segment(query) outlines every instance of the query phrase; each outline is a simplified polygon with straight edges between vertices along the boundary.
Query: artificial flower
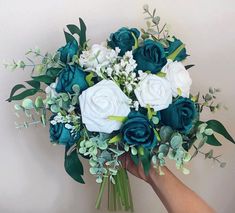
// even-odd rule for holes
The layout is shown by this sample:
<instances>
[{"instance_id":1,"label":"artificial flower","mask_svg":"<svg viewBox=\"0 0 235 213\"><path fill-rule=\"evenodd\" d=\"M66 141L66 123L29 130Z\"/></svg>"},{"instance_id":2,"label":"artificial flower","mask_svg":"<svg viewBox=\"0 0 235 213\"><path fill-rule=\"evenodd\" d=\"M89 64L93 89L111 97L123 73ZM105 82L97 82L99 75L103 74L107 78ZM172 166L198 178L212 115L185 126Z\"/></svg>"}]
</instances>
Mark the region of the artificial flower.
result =
<instances>
[{"instance_id":1,"label":"artificial flower","mask_svg":"<svg viewBox=\"0 0 235 213\"><path fill-rule=\"evenodd\" d=\"M197 113L196 112L196 107L194 102L187 98L179 97L181 98L176 99L168 108L161 111L160 110L160 114L161 120L163 124L171 127L176 130L183 132L187 132L191 129L193 120L194 120Z\"/></svg>"},{"instance_id":2,"label":"artificial flower","mask_svg":"<svg viewBox=\"0 0 235 213\"><path fill-rule=\"evenodd\" d=\"M140 32L135 28L127 29L129 28L124 27L122 28L121 28L116 32L111 34L110 37L110 41L109 39L108 44L111 48L115 49L116 47L120 48L121 51L120 51L119 55L122 56L126 53L125 52L132 50L132 48L135 44L135 39L138 39L139 35L140 37Z\"/></svg>"},{"instance_id":3,"label":"artificial flower","mask_svg":"<svg viewBox=\"0 0 235 213\"><path fill-rule=\"evenodd\" d=\"M138 67L137 65L137 70L149 71L154 74L155 74L161 71L162 67L167 63L167 61L164 49L161 43L148 39L149 40L145 40L143 45L139 46L138 48L134 50L133 54L134 58L136 60Z\"/></svg>"},{"instance_id":4,"label":"artificial flower","mask_svg":"<svg viewBox=\"0 0 235 213\"><path fill-rule=\"evenodd\" d=\"M130 111L130 105L129 107L130 100L114 82L110 80L103 80L98 83L84 91L82 93L79 97L80 106L82 118L82 122L86 125L86 128L90 131L95 132L110 133L116 130L119 130L121 126L121 122L115 121L108 118L110 116L127 116Z\"/></svg>"},{"instance_id":5,"label":"artificial flower","mask_svg":"<svg viewBox=\"0 0 235 213\"><path fill-rule=\"evenodd\" d=\"M72 61L73 56L77 54L78 50L78 44L76 40L72 40L74 41L69 42L63 47L62 47L58 50L60 53L60 60L64 63L68 63Z\"/></svg>"},{"instance_id":6,"label":"artificial flower","mask_svg":"<svg viewBox=\"0 0 235 213\"><path fill-rule=\"evenodd\" d=\"M157 140L156 136L154 132L154 126L145 115L144 115L139 112L133 111L128 115L128 119L127 120L123 125L120 132L121 132L123 138L123 142L128 144L131 145L142 146L146 148L152 148L157 145Z\"/></svg>"},{"instance_id":7,"label":"artificial flower","mask_svg":"<svg viewBox=\"0 0 235 213\"><path fill-rule=\"evenodd\" d=\"M146 108L148 106L152 108L156 111L158 111L167 108L172 102L172 95L171 86L169 82L165 79L156 75L152 74L148 74L144 73L142 78L138 84L134 92L141 107L145 107Z\"/></svg>"},{"instance_id":8,"label":"artificial flower","mask_svg":"<svg viewBox=\"0 0 235 213\"><path fill-rule=\"evenodd\" d=\"M85 78L86 76L86 74L79 66L75 65L66 65L66 66L61 72L58 78L57 84L56 87L56 92L59 93L65 92L70 93L74 93L73 88L74 85L78 85L81 91L85 90L88 86L88 85Z\"/></svg>"},{"instance_id":9,"label":"artificial flower","mask_svg":"<svg viewBox=\"0 0 235 213\"><path fill-rule=\"evenodd\" d=\"M176 62L178 61L172 62L170 59L166 66L165 65L161 72L165 72L166 74L166 78L170 83L172 90L173 96L175 97L179 95L183 97L189 97L191 84L192 84L192 81L190 77L189 73L181 62Z\"/></svg>"}]
</instances>

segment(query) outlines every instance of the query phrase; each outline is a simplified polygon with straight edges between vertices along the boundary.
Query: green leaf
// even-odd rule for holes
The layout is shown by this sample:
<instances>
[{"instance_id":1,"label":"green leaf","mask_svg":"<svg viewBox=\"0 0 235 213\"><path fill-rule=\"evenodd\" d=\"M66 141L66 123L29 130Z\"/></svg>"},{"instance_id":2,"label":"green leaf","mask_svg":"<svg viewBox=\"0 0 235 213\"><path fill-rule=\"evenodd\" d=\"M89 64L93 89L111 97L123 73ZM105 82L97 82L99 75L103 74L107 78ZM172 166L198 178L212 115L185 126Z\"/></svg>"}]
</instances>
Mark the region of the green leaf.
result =
<instances>
[{"instance_id":1,"label":"green leaf","mask_svg":"<svg viewBox=\"0 0 235 213\"><path fill-rule=\"evenodd\" d=\"M170 143L172 148L174 149L178 149L182 144L183 140L182 141L182 136L178 133L176 133L171 139Z\"/></svg>"},{"instance_id":2,"label":"green leaf","mask_svg":"<svg viewBox=\"0 0 235 213\"><path fill-rule=\"evenodd\" d=\"M66 43L71 42L74 40L76 40L72 35L65 31L64 30L65 40L66 38Z\"/></svg>"},{"instance_id":3,"label":"green leaf","mask_svg":"<svg viewBox=\"0 0 235 213\"><path fill-rule=\"evenodd\" d=\"M68 29L72 35L75 34L80 35L81 31L80 30L77 26L73 24L71 24L67 25L67 27Z\"/></svg>"},{"instance_id":4,"label":"green leaf","mask_svg":"<svg viewBox=\"0 0 235 213\"><path fill-rule=\"evenodd\" d=\"M221 146L222 145L217 139L214 135L215 134L207 136L207 138L206 143L213 146Z\"/></svg>"},{"instance_id":5,"label":"green leaf","mask_svg":"<svg viewBox=\"0 0 235 213\"><path fill-rule=\"evenodd\" d=\"M43 100L41 96L38 96L35 101L35 106L38 108L42 108L44 105Z\"/></svg>"},{"instance_id":6,"label":"green leaf","mask_svg":"<svg viewBox=\"0 0 235 213\"><path fill-rule=\"evenodd\" d=\"M90 87L94 85L94 81L92 81L93 76L94 78L94 74L95 73L91 72L85 77L87 83L88 83L89 88Z\"/></svg>"},{"instance_id":7,"label":"green leaf","mask_svg":"<svg viewBox=\"0 0 235 213\"><path fill-rule=\"evenodd\" d=\"M222 135L228 140L235 144L235 141L234 140L223 125L223 124L216 120L210 120L206 122L208 124L208 128L210 128L214 131Z\"/></svg>"},{"instance_id":8,"label":"green leaf","mask_svg":"<svg viewBox=\"0 0 235 213\"><path fill-rule=\"evenodd\" d=\"M54 82L55 82L55 78L52 77L47 75L40 75L38 76L32 76L33 80L40 82L42 82L48 85Z\"/></svg>"},{"instance_id":9,"label":"green leaf","mask_svg":"<svg viewBox=\"0 0 235 213\"><path fill-rule=\"evenodd\" d=\"M17 95L13 96L7 100L10 102L10 101L21 100L29 96L32 96L38 92L38 90L36 89L28 89L24 91Z\"/></svg>"},{"instance_id":10,"label":"green leaf","mask_svg":"<svg viewBox=\"0 0 235 213\"><path fill-rule=\"evenodd\" d=\"M138 40L133 32L131 33L134 39L134 43L135 41L134 45L134 49L137 49L139 45L138 42Z\"/></svg>"},{"instance_id":11,"label":"green leaf","mask_svg":"<svg viewBox=\"0 0 235 213\"><path fill-rule=\"evenodd\" d=\"M109 121L110 120L117 121L123 123L127 120L127 117L123 116L108 116Z\"/></svg>"},{"instance_id":12,"label":"green leaf","mask_svg":"<svg viewBox=\"0 0 235 213\"><path fill-rule=\"evenodd\" d=\"M171 59L173 62L176 58L185 47L185 44L183 44L181 45L171 54L167 57L167 59Z\"/></svg>"},{"instance_id":13,"label":"green leaf","mask_svg":"<svg viewBox=\"0 0 235 213\"><path fill-rule=\"evenodd\" d=\"M143 167L145 175L148 176L151 165L151 158L149 150L145 149L144 151L144 155L140 156L139 156L141 160Z\"/></svg>"},{"instance_id":14,"label":"green leaf","mask_svg":"<svg viewBox=\"0 0 235 213\"><path fill-rule=\"evenodd\" d=\"M195 66L196 65L192 64L190 65L186 65L185 68L187 70Z\"/></svg>"},{"instance_id":15,"label":"green leaf","mask_svg":"<svg viewBox=\"0 0 235 213\"><path fill-rule=\"evenodd\" d=\"M156 75L160 77L165 77L166 75L166 73L162 72L158 72Z\"/></svg>"},{"instance_id":16,"label":"green leaf","mask_svg":"<svg viewBox=\"0 0 235 213\"><path fill-rule=\"evenodd\" d=\"M133 155L137 155L137 153L138 153L136 148L135 147L131 147L131 154Z\"/></svg>"},{"instance_id":17,"label":"green leaf","mask_svg":"<svg viewBox=\"0 0 235 213\"><path fill-rule=\"evenodd\" d=\"M63 68L49 68L48 70L47 68L46 74L51 77L54 78L56 78L59 74L62 69Z\"/></svg>"},{"instance_id":18,"label":"green leaf","mask_svg":"<svg viewBox=\"0 0 235 213\"><path fill-rule=\"evenodd\" d=\"M138 155L134 155L130 154L132 160L136 166L139 164L139 159Z\"/></svg>"},{"instance_id":19,"label":"green leaf","mask_svg":"<svg viewBox=\"0 0 235 213\"><path fill-rule=\"evenodd\" d=\"M171 127L167 126L162 126L160 130L160 137L163 142L165 142L169 141L173 133L173 129Z\"/></svg>"},{"instance_id":20,"label":"green leaf","mask_svg":"<svg viewBox=\"0 0 235 213\"><path fill-rule=\"evenodd\" d=\"M116 154L118 156L120 156L125 153L125 151L111 148L109 148L109 150Z\"/></svg>"},{"instance_id":21,"label":"green leaf","mask_svg":"<svg viewBox=\"0 0 235 213\"><path fill-rule=\"evenodd\" d=\"M150 107L148 103L146 107L147 107L147 116L150 121L152 118L156 113L157 112L154 112Z\"/></svg>"},{"instance_id":22,"label":"green leaf","mask_svg":"<svg viewBox=\"0 0 235 213\"><path fill-rule=\"evenodd\" d=\"M16 91L20 90L18 89L27 88L22 84L18 84L14 86L11 91L10 96L6 101L11 102L12 101L11 97L12 98Z\"/></svg>"},{"instance_id":23,"label":"green leaf","mask_svg":"<svg viewBox=\"0 0 235 213\"><path fill-rule=\"evenodd\" d=\"M26 109L30 109L34 108L34 105L32 100L28 98L27 98L25 99L24 99L22 103L22 107L24 107Z\"/></svg>"},{"instance_id":24,"label":"green leaf","mask_svg":"<svg viewBox=\"0 0 235 213\"><path fill-rule=\"evenodd\" d=\"M71 153L68 156L67 153L67 148L65 154L64 166L66 171L72 178L78 182L83 184L85 183L82 177L82 176L84 173L82 164L78 157L78 155L76 149Z\"/></svg>"},{"instance_id":25,"label":"green leaf","mask_svg":"<svg viewBox=\"0 0 235 213\"><path fill-rule=\"evenodd\" d=\"M80 45L83 47L81 48L85 48L86 40L86 26L84 22L81 18L79 18L80 26L80 35L79 39Z\"/></svg>"},{"instance_id":26,"label":"green leaf","mask_svg":"<svg viewBox=\"0 0 235 213\"><path fill-rule=\"evenodd\" d=\"M40 82L32 80L27 81L25 82L34 88L39 90L40 88Z\"/></svg>"},{"instance_id":27,"label":"green leaf","mask_svg":"<svg viewBox=\"0 0 235 213\"><path fill-rule=\"evenodd\" d=\"M120 142L122 140L122 136L123 135L119 134L115 136L109 140L109 144Z\"/></svg>"}]
</instances>

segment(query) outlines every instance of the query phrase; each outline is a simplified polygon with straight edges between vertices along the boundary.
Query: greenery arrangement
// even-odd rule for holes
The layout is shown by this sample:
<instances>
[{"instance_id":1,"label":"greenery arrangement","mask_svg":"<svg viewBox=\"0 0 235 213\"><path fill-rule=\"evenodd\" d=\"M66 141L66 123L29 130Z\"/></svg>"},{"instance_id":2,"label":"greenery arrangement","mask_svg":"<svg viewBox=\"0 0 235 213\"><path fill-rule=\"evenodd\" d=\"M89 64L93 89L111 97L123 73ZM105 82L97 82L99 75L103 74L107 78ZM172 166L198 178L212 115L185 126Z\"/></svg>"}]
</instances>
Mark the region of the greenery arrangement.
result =
<instances>
[{"instance_id":1,"label":"greenery arrangement","mask_svg":"<svg viewBox=\"0 0 235 213\"><path fill-rule=\"evenodd\" d=\"M30 79L21 84L14 86L7 101L16 101L15 110L24 112L27 120L23 123L16 123L17 128L27 128L41 123L43 126L50 125L50 139L53 144L60 144L65 146L65 157L64 166L66 171L72 178L80 183L84 183L83 176L84 171L80 158L85 158L89 161L90 173L96 177L96 182L101 185L96 204L96 208L100 208L103 193L107 184L109 195L108 208L112 210L123 209L127 211L134 211L128 176L119 159L121 155L128 154L137 166L141 162L147 176L152 163L159 175L164 175L161 169L166 163L167 158L175 161L177 169L181 170L184 174L189 174L190 170L186 166L188 162L198 154L202 154L207 158L219 163L220 167L224 167L226 163L220 161L218 156L213 156L213 149L205 153L202 149L205 143L214 146L222 146L222 142L217 139L218 134L224 136L228 141L235 143L233 139L222 124L216 120L201 121L200 114L207 107L212 113L222 107L214 101L219 90L210 88L206 95L191 95L190 90L192 81L188 71L193 65L185 65L181 62L188 57L185 46L182 41L171 34L167 24L162 25L155 8L152 12L146 4L143 8L147 21L147 29L140 29L123 27L110 35L105 43L90 45L86 37L86 25L80 17L78 26L70 24L64 32L66 40L66 45L60 48L54 53L43 54L39 48L29 50L26 54L27 61L14 62L6 65L10 70L32 68Z\"/></svg>"}]
</instances>

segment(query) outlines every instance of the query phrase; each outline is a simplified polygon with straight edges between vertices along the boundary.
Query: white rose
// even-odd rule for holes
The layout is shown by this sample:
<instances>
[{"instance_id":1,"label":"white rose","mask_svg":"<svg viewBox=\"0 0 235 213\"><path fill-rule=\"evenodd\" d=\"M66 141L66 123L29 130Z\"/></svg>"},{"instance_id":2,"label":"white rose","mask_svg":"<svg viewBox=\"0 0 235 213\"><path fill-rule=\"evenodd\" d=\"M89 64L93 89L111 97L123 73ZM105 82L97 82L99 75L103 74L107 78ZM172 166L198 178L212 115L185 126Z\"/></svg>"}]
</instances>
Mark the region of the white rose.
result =
<instances>
[{"instance_id":1,"label":"white rose","mask_svg":"<svg viewBox=\"0 0 235 213\"><path fill-rule=\"evenodd\" d=\"M173 95L175 98L178 94L178 90L180 90L181 94L182 97L186 97L188 98L190 93L190 89L192 82L191 78L190 77L189 72L185 69L184 65L180 62L174 61L176 62L169 60L167 64L163 67L162 72L165 72L166 74L166 79L170 82L172 90Z\"/></svg>"},{"instance_id":2,"label":"white rose","mask_svg":"<svg viewBox=\"0 0 235 213\"><path fill-rule=\"evenodd\" d=\"M129 107L130 100L113 81L109 80L102 80L102 81L89 88L82 92L82 93L79 97L81 112L82 117L82 121L86 126L86 128L90 131L107 133L111 133L112 131L120 129L121 123L117 121L109 120L107 116L127 116L130 111L130 105Z\"/></svg>"},{"instance_id":3,"label":"white rose","mask_svg":"<svg viewBox=\"0 0 235 213\"><path fill-rule=\"evenodd\" d=\"M147 104L148 105L156 111L159 111L168 107L172 102L172 93L170 83L165 79L156 75L150 74L143 76L137 86L137 87L134 92L139 102L141 107L147 107Z\"/></svg>"}]
</instances>

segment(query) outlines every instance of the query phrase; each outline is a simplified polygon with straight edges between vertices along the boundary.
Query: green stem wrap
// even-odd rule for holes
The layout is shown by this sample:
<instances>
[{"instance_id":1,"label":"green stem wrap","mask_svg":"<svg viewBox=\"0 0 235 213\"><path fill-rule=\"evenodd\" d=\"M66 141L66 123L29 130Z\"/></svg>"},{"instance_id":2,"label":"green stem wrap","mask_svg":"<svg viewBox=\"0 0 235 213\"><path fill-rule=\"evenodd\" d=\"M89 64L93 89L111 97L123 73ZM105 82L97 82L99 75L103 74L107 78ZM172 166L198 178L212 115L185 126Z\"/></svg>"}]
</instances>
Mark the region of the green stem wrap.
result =
<instances>
[{"instance_id":1,"label":"green stem wrap","mask_svg":"<svg viewBox=\"0 0 235 213\"><path fill-rule=\"evenodd\" d=\"M122 210L129 211L133 212L134 210L132 197L130 184L127 172L124 168L120 168L118 171L116 176L114 176L115 184L114 184L110 181L108 177L104 177L102 182L100 188L96 203L96 208L99 209L101 205L101 201L104 193L105 187L108 183L108 210L111 211L118 211Z\"/></svg>"}]
</instances>

